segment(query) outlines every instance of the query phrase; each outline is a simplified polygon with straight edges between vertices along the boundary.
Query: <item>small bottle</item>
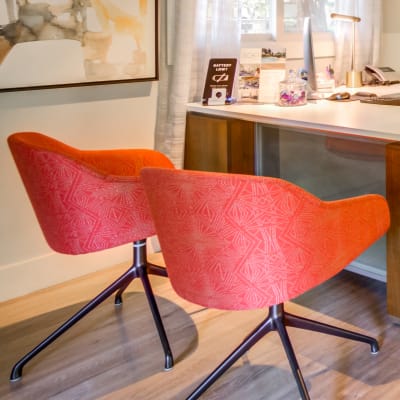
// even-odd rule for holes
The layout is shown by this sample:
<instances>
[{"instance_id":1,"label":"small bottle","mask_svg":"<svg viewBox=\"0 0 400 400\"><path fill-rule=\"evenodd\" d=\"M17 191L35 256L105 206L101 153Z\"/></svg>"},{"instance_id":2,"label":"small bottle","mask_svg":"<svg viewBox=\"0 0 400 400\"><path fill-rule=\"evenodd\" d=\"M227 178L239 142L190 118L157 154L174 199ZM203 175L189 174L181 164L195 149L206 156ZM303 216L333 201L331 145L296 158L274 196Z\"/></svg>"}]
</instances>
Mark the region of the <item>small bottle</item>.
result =
<instances>
[{"instance_id":1,"label":"small bottle","mask_svg":"<svg viewBox=\"0 0 400 400\"><path fill-rule=\"evenodd\" d=\"M305 80L297 78L296 71L290 69L287 79L279 83L279 99L278 104L282 106L298 106L303 105L307 103L307 91L306 87L307 83Z\"/></svg>"}]
</instances>

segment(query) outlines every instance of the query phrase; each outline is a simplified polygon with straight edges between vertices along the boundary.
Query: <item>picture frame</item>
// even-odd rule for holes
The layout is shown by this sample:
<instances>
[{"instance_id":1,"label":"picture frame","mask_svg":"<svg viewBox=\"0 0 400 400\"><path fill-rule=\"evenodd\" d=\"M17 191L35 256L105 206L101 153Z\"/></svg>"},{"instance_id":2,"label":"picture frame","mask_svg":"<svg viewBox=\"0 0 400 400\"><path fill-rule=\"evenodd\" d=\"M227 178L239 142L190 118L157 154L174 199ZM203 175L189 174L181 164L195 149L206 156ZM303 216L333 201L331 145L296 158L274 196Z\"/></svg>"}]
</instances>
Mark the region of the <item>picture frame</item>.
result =
<instances>
[{"instance_id":1,"label":"picture frame","mask_svg":"<svg viewBox=\"0 0 400 400\"><path fill-rule=\"evenodd\" d=\"M0 92L88 85L93 85L142 81L159 80L158 55L158 0L83 0L79 1L45 0L0 0Z\"/></svg>"}]
</instances>

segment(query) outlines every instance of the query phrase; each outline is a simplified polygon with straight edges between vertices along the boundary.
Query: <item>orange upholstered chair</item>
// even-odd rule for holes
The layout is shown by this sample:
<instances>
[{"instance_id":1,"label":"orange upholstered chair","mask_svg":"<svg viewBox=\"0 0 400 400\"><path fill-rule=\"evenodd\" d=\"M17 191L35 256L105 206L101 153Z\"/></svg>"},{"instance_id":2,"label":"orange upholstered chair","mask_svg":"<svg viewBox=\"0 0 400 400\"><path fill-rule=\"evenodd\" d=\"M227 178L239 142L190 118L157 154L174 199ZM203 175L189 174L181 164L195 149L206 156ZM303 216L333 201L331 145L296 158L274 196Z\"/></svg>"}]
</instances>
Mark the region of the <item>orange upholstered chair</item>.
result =
<instances>
[{"instance_id":1,"label":"orange upholstered chair","mask_svg":"<svg viewBox=\"0 0 400 400\"><path fill-rule=\"evenodd\" d=\"M12 381L20 379L25 364L98 305L116 292L115 304L121 304L123 292L134 278L141 278L165 354L165 369L170 369L173 364L173 358L149 279L148 274L167 276L165 268L149 263L146 257L146 239L156 233L139 173L143 166L158 166L166 168L173 168L171 162L162 154L153 150L135 149L107 150L79 150L42 134L33 132L21 132L9 136L8 143L43 233L50 247L57 252L72 255L90 253L133 242L133 264L127 271L31 351L15 364L9 377Z\"/></svg>"},{"instance_id":2,"label":"orange upholstered chair","mask_svg":"<svg viewBox=\"0 0 400 400\"><path fill-rule=\"evenodd\" d=\"M367 195L335 201L323 201L292 183L276 178L156 168L144 168L141 173L171 283L176 292L185 299L205 307L227 310L239 310L269 308L269 314L187 399L196 399L263 336L273 330L278 331L303 400L310 398L285 326L311 330L368 343L373 354L379 350L378 343L374 338L307 319L285 312L283 303L296 297L327 280L340 271L364 250L384 234L389 225L389 212L385 199L378 195Z\"/></svg>"}]
</instances>

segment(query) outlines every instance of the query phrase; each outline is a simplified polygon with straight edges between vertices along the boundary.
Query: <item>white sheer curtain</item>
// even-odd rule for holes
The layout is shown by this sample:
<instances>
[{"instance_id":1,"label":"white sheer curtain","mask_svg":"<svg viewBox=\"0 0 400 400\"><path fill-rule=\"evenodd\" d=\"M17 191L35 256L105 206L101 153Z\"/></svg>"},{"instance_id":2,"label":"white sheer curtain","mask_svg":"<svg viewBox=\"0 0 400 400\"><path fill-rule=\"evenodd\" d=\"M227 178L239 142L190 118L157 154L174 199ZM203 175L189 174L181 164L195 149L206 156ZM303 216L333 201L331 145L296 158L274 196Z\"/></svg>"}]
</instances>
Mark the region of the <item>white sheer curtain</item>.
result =
<instances>
[{"instance_id":1,"label":"white sheer curtain","mask_svg":"<svg viewBox=\"0 0 400 400\"><path fill-rule=\"evenodd\" d=\"M167 64L167 44L166 29L162 29L161 37L160 72L158 103L158 110L155 137L155 148L168 156L177 168L183 167L183 161L186 113L186 106L188 102L197 101L201 99L209 59L213 57L239 57L240 49L240 22L237 16L237 10L238 0L174 0L168 5L173 7L172 13L174 17L173 26L169 31L171 35L167 40L172 40L173 56L168 55L171 65ZM166 21L166 2L162 2L162 21Z\"/></svg>"},{"instance_id":2,"label":"white sheer curtain","mask_svg":"<svg viewBox=\"0 0 400 400\"><path fill-rule=\"evenodd\" d=\"M355 69L362 71L366 63L376 65L379 59L380 37L382 13L382 0L337 0L337 7L335 12L343 14L361 17L361 22L356 24L355 64ZM335 37L336 54L335 61L335 77L339 84L344 83L345 72L350 70L351 58L352 23L337 20L334 33Z\"/></svg>"}]
</instances>

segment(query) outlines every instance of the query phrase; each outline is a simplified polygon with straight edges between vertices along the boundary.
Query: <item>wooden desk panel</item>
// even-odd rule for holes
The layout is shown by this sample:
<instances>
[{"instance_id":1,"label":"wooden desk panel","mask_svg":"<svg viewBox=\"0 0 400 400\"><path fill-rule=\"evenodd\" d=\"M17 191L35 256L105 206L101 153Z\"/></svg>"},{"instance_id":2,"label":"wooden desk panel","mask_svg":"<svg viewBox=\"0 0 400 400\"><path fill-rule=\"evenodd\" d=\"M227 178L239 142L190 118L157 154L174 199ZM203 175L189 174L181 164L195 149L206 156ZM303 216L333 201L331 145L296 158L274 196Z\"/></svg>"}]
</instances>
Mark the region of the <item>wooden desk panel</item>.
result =
<instances>
[{"instance_id":1,"label":"wooden desk panel","mask_svg":"<svg viewBox=\"0 0 400 400\"><path fill-rule=\"evenodd\" d=\"M195 113L188 113L187 116L184 163L184 168L187 169L222 172L255 174L254 163L255 149L254 151L255 124L252 122L235 119L212 117Z\"/></svg>"},{"instance_id":2,"label":"wooden desk panel","mask_svg":"<svg viewBox=\"0 0 400 400\"><path fill-rule=\"evenodd\" d=\"M391 214L391 225L387 235L387 305L388 313L393 316L400 322L400 142L388 144L386 147L386 196L389 206Z\"/></svg>"}]
</instances>

